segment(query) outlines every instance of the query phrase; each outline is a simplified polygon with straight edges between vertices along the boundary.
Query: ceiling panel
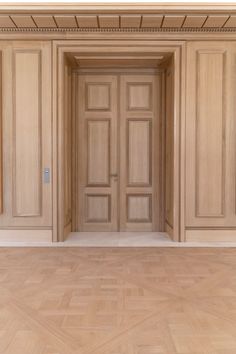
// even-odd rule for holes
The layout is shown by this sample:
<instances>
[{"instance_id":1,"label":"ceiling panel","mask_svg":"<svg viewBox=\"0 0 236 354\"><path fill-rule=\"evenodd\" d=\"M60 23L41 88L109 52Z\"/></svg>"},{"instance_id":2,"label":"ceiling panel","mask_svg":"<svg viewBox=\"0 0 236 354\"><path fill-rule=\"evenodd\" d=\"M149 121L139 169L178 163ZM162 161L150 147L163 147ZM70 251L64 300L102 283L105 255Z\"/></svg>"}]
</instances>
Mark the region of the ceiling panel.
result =
<instances>
[{"instance_id":1,"label":"ceiling panel","mask_svg":"<svg viewBox=\"0 0 236 354\"><path fill-rule=\"evenodd\" d=\"M56 22L58 26L58 27L63 28L74 28L78 27L77 24L75 17L76 16L68 15L64 15L66 16L61 15L57 15L55 16L54 17Z\"/></svg>"},{"instance_id":2,"label":"ceiling panel","mask_svg":"<svg viewBox=\"0 0 236 354\"><path fill-rule=\"evenodd\" d=\"M13 20L17 27L26 28L32 28L36 27L36 25L33 20L31 16L27 15L15 15L11 16L12 19Z\"/></svg>"},{"instance_id":3,"label":"ceiling panel","mask_svg":"<svg viewBox=\"0 0 236 354\"><path fill-rule=\"evenodd\" d=\"M84 28L94 28L98 27L98 23L97 16L95 15L78 15L80 16L76 16L79 27Z\"/></svg>"},{"instance_id":4,"label":"ceiling panel","mask_svg":"<svg viewBox=\"0 0 236 354\"><path fill-rule=\"evenodd\" d=\"M121 28L131 28L131 27L135 28L139 28L141 23L141 15L122 15L121 18Z\"/></svg>"},{"instance_id":5,"label":"ceiling panel","mask_svg":"<svg viewBox=\"0 0 236 354\"><path fill-rule=\"evenodd\" d=\"M183 24L183 27L186 28L198 28L202 27L204 23L206 20L207 16L205 15L188 15L185 20Z\"/></svg>"},{"instance_id":6,"label":"ceiling panel","mask_svg":"<svg viewBox=\"0 0 236 354\"><path fill-rule=\"evenodd\" d=\"M186 16L180 15L167 15L166 17L165 15L163 22L162 27L167 28L176 28L181 27L184 21L185 17Z\"/></svg>"},{"instance_id":7,"label":"ceiling panel","mask_svg":"<svg viewBox=\"0 0 236 354\"><path fill-rule=\"evenodd\" d=\"M100 15L99 18L99 26L102 28L114 28L119 27L119 16L117 15Z\"/></svg>"},{"instance_id":8,"label":"ceiling panel","mask_svg":"<svg viewBox=\"0 0 236 354\"><path fill-rule=\"evenodd\" d=\"M236 27L236 16L234 15L235 16L230 16L230 17L226 23L225 23L224 27L227 28L232 27Z\"/></svg>"},{"instance_id":9,"label":"ceiling panel","mask_svg":"<svg viewBox=\"0 0 236 354\"><path fill-rule=\"evenodd\" d=\"M143 15L142 20L142 22L141 27L146 28L150 28L161 27L162 21L164 16L162 15Z\"/></svg>"},{"instance_id":10,"label":"ceiling panel","mask_svg":"<svg viewBox=\"0 0 236 354\"><path fill-rule=\"evenodd\" d=\"M1 16L0 17L0 27L7 28L16 27L15 25L9 16L3 16L5 15Z\"/></svg>"},{"instance_id":11,"label":"ceiling panel","mask_svg":"<svg viewBox=\"0 0 236 354\"><path fill-rule=\"evenodd\" d=\"M213 28L218 27L222 27L225 23L229 17L230 16L222 15L209 15L203 27Z\"/></svg>"},{"instance_id":12,"label":"ceiling panel","mask_svg":"<svg viewBox=\"0 0 236 354\"><path fill-rule=\"evenodd\" d=\"M64 29L69 28L121 28L123 29L128 28L138 29L139 28L175 28L173 29L182 28L187 29L202 28L206 29L209 28L236 28L236 14L229 15L228 13L207 13L175 13L168 14L168 12L164 13L135 13L119 14L118 10L110 14L108 13L85 13L73 14L65 13L55 14L51 13L45 14L41 13L27 14L16 14L12 15L5 13L0 16L0 28L12 28L16 27L23 28L55 28L59 27Z\"/></svg>"},{"instance_id":13,"label":"ceiling panel","mask_svg":"<svg viewBox=\"0 0 236 354\"><path fill-rule=\"evenodd\" d=\"M57 27L55 22L53 18L53 16L35 15L37 16L33 16L33 18L36 24L39 28L50 28Z\"/></svg>"}]
</instances>

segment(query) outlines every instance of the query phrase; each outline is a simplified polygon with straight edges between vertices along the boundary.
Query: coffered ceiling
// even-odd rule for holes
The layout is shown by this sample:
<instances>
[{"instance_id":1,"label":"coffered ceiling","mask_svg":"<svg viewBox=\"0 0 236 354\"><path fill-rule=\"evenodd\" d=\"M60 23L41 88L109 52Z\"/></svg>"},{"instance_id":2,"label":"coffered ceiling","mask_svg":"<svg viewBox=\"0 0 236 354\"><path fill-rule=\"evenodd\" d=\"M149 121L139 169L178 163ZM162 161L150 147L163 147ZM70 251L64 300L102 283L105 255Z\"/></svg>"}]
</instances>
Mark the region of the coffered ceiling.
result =
<instances>
[{"instance_id":1,"label":"coffered ceiling","mask_svg":"<svg viewBox=\"0 0 236 354\"><path fill-rule=\"evenodd\" d=\"M154 29L159 30L178 29L183 31L191 29L202 30L216 29L223 30L236 30L236 5L229 4L225 3L213 5L195 4L190 5L182 4L164 4L162 5L145 3L136 5L134 4L89 4L91 5L82 4L78 5L74 4L43 4L21 5L17 4L7 5L0 5L0 29L5 31L34 29L35 30L73 30L78 31L86 29L103 30L110 29L119 30L126 29L143 30Z\"/></svg>"}]
</instances>

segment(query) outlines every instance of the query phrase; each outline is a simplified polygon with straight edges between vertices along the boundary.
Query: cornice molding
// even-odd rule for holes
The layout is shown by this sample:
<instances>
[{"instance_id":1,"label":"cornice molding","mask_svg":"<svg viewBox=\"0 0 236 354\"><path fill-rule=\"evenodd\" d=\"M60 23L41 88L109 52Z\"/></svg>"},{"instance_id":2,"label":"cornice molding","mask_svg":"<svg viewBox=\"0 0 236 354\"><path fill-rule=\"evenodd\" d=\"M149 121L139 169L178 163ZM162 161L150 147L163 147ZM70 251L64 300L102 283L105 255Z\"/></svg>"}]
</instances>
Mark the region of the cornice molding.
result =
<instances>
[{"instance_id":1,"label":"cornice molding","mask_svg":"<svg viewBox=\"0 0 236 354\"><path fill-rule=\"evenodd\" d=\"M63 3L24 3L21 4L17 3L0 3L0 13L25 13L32 12L48 14L49 13L71 13L75 14L80 13L86 13L107 12L111 13L124 12L129 12L134 13L138 12L153 13L186 12L204 13L207 12L213 13L224 12L236 12L236 3L225 2L219 3L173 3L169 2L163 3L154 3L150 2L136 3L89 3L84 2L78 3L71 3L67 2Z\"/></svg>"},{"instance_id":2,"label":"cornice molding","mask_svg":"<svg viewBox=\"0 0 236 354\"><path fill-rule=\"evenodd\" d=\"M0 32L35 32L48 33L57 32L61 33L70 32L134 32L174 32L178 31L183 32L233 32L236 28L236 3L205 4L195 3L190 4L184 3L142 3L138 4L122 3L91 4L85 3L75 4L68 3L62 4L54 4L50 3L42 4L38 3L32 4L2 4L0 6Z\"/></svg>"}]
</instances>

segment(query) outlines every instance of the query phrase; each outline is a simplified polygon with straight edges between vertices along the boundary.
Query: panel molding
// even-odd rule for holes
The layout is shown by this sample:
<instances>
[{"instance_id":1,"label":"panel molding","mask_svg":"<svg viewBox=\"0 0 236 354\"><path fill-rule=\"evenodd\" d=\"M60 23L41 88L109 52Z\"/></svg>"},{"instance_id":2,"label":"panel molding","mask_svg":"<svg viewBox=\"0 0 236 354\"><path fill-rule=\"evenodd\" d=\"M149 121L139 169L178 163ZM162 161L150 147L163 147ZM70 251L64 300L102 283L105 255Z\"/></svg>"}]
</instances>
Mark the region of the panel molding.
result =
<instances>
[{"instance_id":1,"label":"panel molding","mask_svg":"<svg viewBox=\"0 0 236 354\"><path fill-rule=\"evenodd\" d=\"M226 52L223 50L201 50L196 50L196 91L195 89L196 97L195 96L196 104L196 128L195 151L195 165L196 163L195 172L195 217L200 218L221 218L225 217L225 197L226 199L225 190L226 179L225 176L226 144L225 133L226 126L225 107L225 85L226 63ZM222 118L222 144L221 148L222 154L221 182L221 212L217 214L217 213L207 214L209 213L204 214L200 212L199 189L199 174L200 176L199 157L199 108L201 104L199 96L200 78L200 56L205 54L212 55L222 55L222 110L221 114Z\"/></svg>"},{"instance_id":2,"label":"panel molding","mask_svg":"<svg viewBox=\"0 0 236 354\"><path fill-rule=\"evenodd\" d=\"M140 82L128 82L126 83L127 87L127 91L128 95L127 100L127 112L134 111L152 111L153 101L152 96L153 98L152 87L152 83ZM136 86L147 86L149 90L148 94L149 94L148 102L148 106L146 107L139 107L131 106L131 101L130 103L131 97L131 90L130 92L131 87L135 87Z\"/></svg>"},{"instance_id":3,"label":"panel molding","mask_svg":"<svg viewBox=\"0 0 236 354\"><path fill-rule=\"evenodd\" d=\"M85 217L85 223L107 223L111 222L111 195L107 194L98 194L86 193L85 196L85 208L86 212ZM90 217L89 204L89 198L101 198L106 199L107 203L107 218L100 218L102 219ZM101 209L101 204L100 207Z\"/></svg>"},{"instance_id":4,"label":"panel molding","mask_svg":"<svg viewBox=\"0 0 236 354\"><path fill-rule=\"evenodd\" d=\"M126 178L126 186L129 187L151 187L152 185L152 124L152 119L148 118L144 118L140 117L142 118L128 118L126 122L127 127L126 128L126 140L127 148L128 152L126 162L126 169L127 173ZM130 165L131 167L130 158L130 129L130 122L142 122L140 123L146 122L148 123L149 133L149 142L148 146L149 150L149 179L148 183L134 182L130 182L131 178L130 177Z\"/></svg>"},{"instance_id":5,"label":"panel molding","mask_svg":"<svg viewBox=\"0 0 236 354\"><path fill-rule=\"evenodd\" d=\"M126 206L127 216L126 214L127 223L134 223L132 222L139 223L151 223L152 221L152 195L150 194L146 194L136 193L138 194L132 193L128 193L126 196ZM146 218L132 218L130 215L130 199L132 198L144 198L148 200L148 217Z\"/></svg>"},{"instance_id":6,"label":"panel molding","mask_svg":"<svg viewBox=\"0 0 236 354\"><path fill-rule=\"evenodd\" d=\"M42 207L43 203L42 198L43 198L42 187L42 54L41 49L14 49L13 52L12 75L12 83L13 81L12 90L12 94L13 102L12 100L13 110L13 124L12 147L13 147L12 154L12 177L12 215L15 217L37 217L42 216ZM38 155L38 171L39 177L38 194L39 198L38 203L38 212L34 213L22 213L17 210L17 202L16 204L17 197L17 193L16 162L16 138L17 134L16 129L16 70L16 54L37 54L38 58Z\"/></svg>"},{"instance_id":7,"label":"panel molding","mask_svg":"<svg viewBox=\"0 0 236 354\"><path fill-rule=\"evenodd\" d=\"M99 186L108 187L110 186L110 182L111 158L111 121L112 120L108 119L92 118L94 119L85 119L86 124L87 140L87 146L86 167L86 177L87 187L93 187ZM94 183L89 181L89 177L90 173L89 168L89 163L90 149L89 144L90 140L89 133L89 125L92 123L102 123L100 122L107 123L108 127L108 134L107 138L108 150L108 154L107 158L108 160L107 165L108 163L107 170L107 181L103 183L104 182L94 182Z\"/></svg>"},{"instance_id":8,"label":"panel molding","mask_svg":"<svg viewBox=\"0 0 236 354\"><path fill-rule=\"evenodd\" d=\"M91 112L102 111L109 112L111 109L111 85L110 83L88 82L86 83L85 96L85 105L86 103L85 111L87 112ZM107 106L99 107L93 107L89 108L89 90L90 86L103 86L108 88L108 102Z\"/></svg>"}]
</instances>

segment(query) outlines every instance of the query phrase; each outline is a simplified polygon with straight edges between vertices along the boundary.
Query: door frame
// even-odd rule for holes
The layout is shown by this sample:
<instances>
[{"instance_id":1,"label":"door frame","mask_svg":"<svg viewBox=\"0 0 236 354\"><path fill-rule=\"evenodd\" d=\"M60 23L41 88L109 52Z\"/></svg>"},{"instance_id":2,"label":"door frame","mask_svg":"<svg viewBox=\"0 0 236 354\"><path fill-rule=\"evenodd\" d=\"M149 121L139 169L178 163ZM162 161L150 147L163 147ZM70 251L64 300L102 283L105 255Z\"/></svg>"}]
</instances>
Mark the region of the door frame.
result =
<instances>
[{"instance_id":1,"label":"door frame","mask_svg":"<svg viewBox=\"0 0 236 354\"><path fill-rule=\"evenodd\" d=\"M63 99L64 89L64 67L66 56L71 53L76 54L81 54L85 53L89 55L112 53L115 55L117 53L122 54L123 57L132 55L141 56L148 52L157 55L161 53L172 53L174 61L174 154L173 158L174 162L174 175L173 179L174 183L173 202L173 233L172 237L174 241L185 241L185 191L184 187L185 181L185 57L186 49L184 41L171 41L145 40L139 39L139 35L130 33L130 40L110 40L108 35L105 41L103 35L101 39L70 40L54 41L53 46L53 143L53 242L64 241L64 191L63 187L64 183L64 139L63 135L64 109Z\"/></svg>"}]
</instances>

